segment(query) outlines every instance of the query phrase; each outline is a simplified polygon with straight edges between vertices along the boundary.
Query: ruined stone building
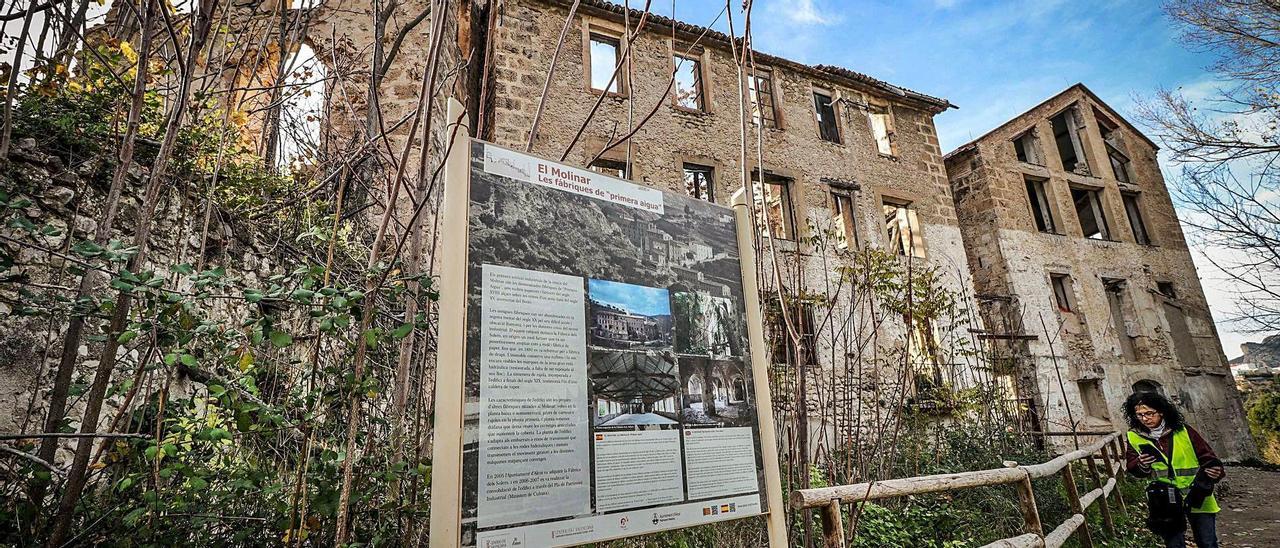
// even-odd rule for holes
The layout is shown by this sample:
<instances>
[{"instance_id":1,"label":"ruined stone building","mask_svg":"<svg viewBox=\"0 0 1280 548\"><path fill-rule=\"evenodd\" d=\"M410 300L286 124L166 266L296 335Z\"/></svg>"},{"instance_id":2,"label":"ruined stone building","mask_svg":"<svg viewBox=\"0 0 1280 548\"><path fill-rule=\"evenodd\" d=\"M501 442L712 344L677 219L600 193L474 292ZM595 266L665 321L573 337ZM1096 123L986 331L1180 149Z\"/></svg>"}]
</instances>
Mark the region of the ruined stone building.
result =
<instances>
[{"instance_id":1,"label":"ruined stone building","mask_svg":"<svg viewBox=\"0 0 1280 548\"><path fill-rule=\"evenodd\" d=\"M1046 403L1041 418L1050 430L1100 430L1125 429L1120 403L1133 391L1158 391L1172 398L1226 459L1237 459L1252 454L1241 405L1199 279L1157 161L1157 146L1083 85L1077 84L947 155L946 165L989 338L1005 341L1006 357L1017 371L1026 398Z\"/></svg>"},{"instance_id":2,"label":"ruined stone building","mask_svg":"<svg viewBox=\"0 0 1280 548\"><path fill-rule=\"evenodd\" d=\"M802 360L846 375L835 387L806 392L802 375L775 389L817 394L804 407L836 408L848 418L858 406L893 407L900 403L880 390L904 378L892 359L866 360L856 354L869 337L911 361L906 400L921 400L920 388L962 388L982 376L1005 385L1026 429L1057 431L1123 427L1118 404L1133 389L1155 389L1174 397L1229 457L1248 454L1243 417L1193 265L1155 159L1156 146L1082 86L1076 86L946 157L942 156L933 119L952 104L841 67L808 65L753 51L753 71L742 75L734 57L743 44L718 31L633 10L602 0L583 0L570 19L571 0L460 2L446 20L458 39L441 53L448 70L459 70L451 95L466 103L476 137L620 177L728 206L745 175L754 182L769 289L800 298L826 295L825 306L801 305ZM849 296L850 249L884 249L915 269L937 269L939 283L982 313L970 322L906 326L897 321L840 323L840 318L865 315L865 303ZM367 76L349 69L368 65L371 11L356 1L322 2L303 38L335 77L326 93L353 99L350 107L331 111L325 130L342 137L367 120ZM416 106L416 63L391 64L377 101L384 121L402 119ZM431 36L425 26L410 32L398 55L425 61ZM783 435L830 441L832 424L811 423L810 430ZM776 315L770 315L776 362L789 350ZM975 357L955 355L966 342L985 349L987 364L974 372ZM651 253L672 255L674 242L652 241ZM445 124L438 124L430 150L442 148ZM391 143L403 143L404 131L391 131ZM643 25L633 41L625 31ZM425 2L405 3L412 14ZM538 114L544 84L547 100Z\"/></svg>"},{"instance_id":3,"label":"ruined stone building","mask_svg":"<svg viewBox=\"0 0 1280 548\"><path fill-rule=\"evenodd\" d=\"M937 267L942 283L959 294L970 294L965 251L944 170L933 117L952 106L946 100L911 91L837 66L813 66L754 52L755 73L744 77L750 121L744 162L739 74L731 38L717 31L650 15L644 29L628 47L624 24L636 27L643 14L600 0L583 0L572 23L553 74L551 61L571 3L566 0L509 0L501 4L488 40L493 85L488 140L522 150L529 138L544 82L550 73L548 99L532 144L532 153L559 159L603 93L599 108L565 160L648 185L727 205L742 186L744 168L757 181L763 164L764 184L756 186L770 243L761 250L778 249L783 290L790 295L836 295L832 302L799 322L812 346L804 351L811 361L844 370L858 368L848 358L858 344L842 319L855 307L847 283L841 291L841 267L850 266L847 250L869 246L888 250L920 269ZM871 400L877 376L895 378L869 362L858 386L837 386L834 393L814 398L810 405L847 410ZM632 138L592 159L613 140L653 113ZM620 81L609 81L614 67L629 46L632 62L622 68ZM829 436L829 428L813 423L811 436ZM885 321L882 332L900 334L902 327ZM893 407L897 396L883 395L879 405ZM884 336L883 341L902 341L906 336ZM773 340L784 337L773 323Z\"/></svg>"},{"instance_id":4,"label":"ruined stone building","mask_svg":"<svg viewBox=\"0 0 1280 548\"><path fill-rule=\"evenodd\" d=\"M913 91L840 67L804 64L753 51L753 70L744 75L734 57L744 44L720 32L596 0L582 0L570 19L571 0L477 0L448 3L438 86L467 106L470 126L480 139L594 170L727 206L746 178L754 181L766 289L794 297L800 317L793 318L808 374L775 379L781 402L806 401L788 410L798 419L780 424L779 436L816 454L835 444L835 431L862 424L860 409L899 410L931 388L963 389L983 375L1005 381L1029 431L1124 428L1118 405L1131 390L1160 390L1176 399L1228 459L1251 454L1243 416L1193 264L1156 162L1156 146L1082 86L1075 86L944 158L933 118L953 106L944 99ZM405 120L414 112L432 37L428 27L398 17L385 34L402 38L375 86L369 80L375 19L368 1L327 0L310 10L290 44L265 43L244 56L263 66L276 66L280 53L308 45L327 73L325 118L318 139L327 150L398 151L410 138ZM937 283L960 300L944 326L867 317L868 296L849 287L856 249L883 249L904 269L935 271ZM637 232L629 236L676 269L684 260L714 260L716 251ZM705 387L711 416L717 399L732 404L733 373L708 374L681 384ZM424 148L438 160L447 138L443 100L431 104L436 122ZM775 358L791 352L773 302L766 303ZM256 84L239 61L209 67L237 85ZM362 127L391 127L385 143L365 147ZM251 128L270 127L270 108L248 109ZM974 368L979 356L955 351L976 340L988 353L986 367ZM359 176L394 163L352 159ZM422 139L414 135L415 145L401 161L416 167ZM426 0L399 3L410 16L423 11ZM281 4L260 1L257 16L270 16ZM243 98L249 106L275 104L271 96ZM814 408L836 411L821 420L805 417ZM719 282L707 278L704 292L721 295ZM384 204L369 199L367 215L379 215ZM567 18L570 22L562 47L556 48ZM354 195L346 207L363 211ZM544 84L548 98L537 116ZM613 79L615 64L630 57ZM423 179L415 191L430 193Z\"/></svg>"}]
</instances>

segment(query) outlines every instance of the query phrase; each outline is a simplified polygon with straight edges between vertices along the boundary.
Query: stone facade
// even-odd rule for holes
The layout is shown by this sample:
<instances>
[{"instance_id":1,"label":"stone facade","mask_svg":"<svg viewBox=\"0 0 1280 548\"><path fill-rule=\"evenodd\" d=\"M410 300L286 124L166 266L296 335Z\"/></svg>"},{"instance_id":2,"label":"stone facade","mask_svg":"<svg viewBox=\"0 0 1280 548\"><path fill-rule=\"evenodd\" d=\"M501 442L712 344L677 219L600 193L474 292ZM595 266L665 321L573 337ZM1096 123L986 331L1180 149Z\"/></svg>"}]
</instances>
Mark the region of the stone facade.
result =
<instances>
[{"instance_id":1,"label":"stone facade","mask_svg":"<svg viewBox=\"0 0 1280 548\"><path fill-rule=\"evenodd\" d=\"M921 249L915 268L938 267L949 290L972 297L967 260L934 125L934 116L952 106L947 101L903 89L842 68L801 64L755 52L755 66L772 77L768 85L776 107L777 127L765 129L757 142L754 124L748 124L748 150L742 151L739 74L728 37L712 30L652 16L632 45L633 61L618 92L607 94L565 161L586 166L611 139L627 134L630 120L636 123L654 113L630 141L600 155L618 165L630 159L630 180L682 194L688 191L683 170L687 163L712 168L712 202L728 205L742 184L744 170L753 174L762 160L767 178L786 180L795 234L773 241L786 274L783 283L791 293L828 292L840 284L840 266L850 266L828 251L835 247L815 243L842 221L834 201L838 195L850 198L859 246L886 247L885 200L909 206L922 233L915 236ZM510 0L503 3L489 38L493 79L490 134L483 136L499 145L524 150L570 2L559 0ZM617 39L619 56L623 48L624 9L606 2L584 0L571 24L551 82L532 152L555 159L567 149L602 93L591 88L590 36ZM702 92L701 108L681 107L667 90L677 54L697 59ZM831 335L829 326L815 339L820 364L843 367L849 360L836 358L854 351L844 334ZM822 139L815 107L815 90L833 98L839 144ZM828 400L812 399L810 406L892 405L896 396L877 399L865 393L843 392ZM890 154L880 152L869 113L888 113ZM906 338L886 321L882 341L900 341ZM831 317L843 318L854 307L837 304ZM627 17L634 29L641 13L633 10ZM831 435L815 424L810 436ZM882 371L884 379L897 377Z\"/></svg>"},{"instance_id":2,"label":"stone facade","mask_svg":"<svg viewBox=\"0 0 1280 548\"><path fill-rule=\"evenodd\" d=\"M1171 397L1227 460L1254 455L1242 410L1205 297L1157 161L1157 146L1079 83L946 156L946 164L974 280L991 337L1006 340L1023 382L1024 396L1043 408L1041 422L1050 431L1087 430L1126 428L1120 405L1133 390L1158 390ZM1099 212L1106 228L1088 238ZM1063 164L1082 154L1084 163L1068 171Z\"/></svg>"}]
</instances>

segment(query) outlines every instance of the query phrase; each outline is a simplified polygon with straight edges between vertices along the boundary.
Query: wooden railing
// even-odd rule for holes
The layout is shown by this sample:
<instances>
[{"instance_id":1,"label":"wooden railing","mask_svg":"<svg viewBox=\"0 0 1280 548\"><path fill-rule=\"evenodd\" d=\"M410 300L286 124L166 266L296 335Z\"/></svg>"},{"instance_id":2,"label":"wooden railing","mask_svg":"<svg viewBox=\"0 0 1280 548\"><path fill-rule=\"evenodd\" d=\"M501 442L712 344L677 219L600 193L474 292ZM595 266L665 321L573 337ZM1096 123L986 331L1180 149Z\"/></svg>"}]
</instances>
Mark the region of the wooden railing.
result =
<instances>
[{"instance_id":1,"label":"wooden railing","mask_svg":"<svg viewBox=\"0 0 1280 548\"><path fill-rule=\"evenodd\" d=\"M1019 466L1013 463L1005 468L906 478L793 491L790 498L791 507L801 510L821 509L825 545L829 548L842 548L846 545L841 505L889 498L1008 484L1016 484L1025 526L1025 534L996 541L983 548L1059 548L1075 532L1083 548L1092 548L1093 541L1086 517L1088 509L1100 499L1105 500L1100 507L1104 527L1112 534L1116 533L1111 511L1106 501L1113 493L1124 467L1122 433L1105 433L1101 440L1089 446L1063 455L1041 464ZM1036 503L1032 480L1056 475L1060 475L1072 515L1046 535ZM1079 461L1085 461L1087 476L1093 488L1081 496L1072 470ZM1126 504L1116 491L1114 499L1122 513ZM1100 459L1106 475L1105 483L1097 465Z\"/></svg>"}]
</instances>

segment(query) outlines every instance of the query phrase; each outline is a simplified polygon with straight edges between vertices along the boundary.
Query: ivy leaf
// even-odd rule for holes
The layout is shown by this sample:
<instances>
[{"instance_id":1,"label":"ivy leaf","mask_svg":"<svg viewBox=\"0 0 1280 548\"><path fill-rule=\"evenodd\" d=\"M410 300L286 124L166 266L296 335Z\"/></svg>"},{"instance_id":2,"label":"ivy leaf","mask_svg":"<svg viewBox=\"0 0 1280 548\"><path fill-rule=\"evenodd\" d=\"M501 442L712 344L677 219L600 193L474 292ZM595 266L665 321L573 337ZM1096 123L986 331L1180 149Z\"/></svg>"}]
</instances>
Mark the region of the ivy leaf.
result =
<instances>
[{"instance_id":1,"label":"ivy leaf","mask_svg":"<svg viewBox=\"0 0 1280 548\"><path fill-rule=\"evenodd\" d=\"M83 257L93 257L99 255L104 251L103 247L91 241L80 241L71 247L72 252Z\"/></svg>"},{"instance_id":2,"label":"ivy leaf","mask_svg":"<svg viewBox=\"0 0 1280 548\"><path fill-rule=\"evenodd\" d=\"M183 365L190 367L194 367L197 365L197 361L195 357L190 354L185 353L180 356L180 360Z\"/></svg>"},{"instance_id":3,"label":"ivy leaf","mask_svg":"<svg viewBox=\"0 0 1280 548\"><path fill-rule=\"evenodd\" d=\"M127 525L131 527L135 526L141 518L146 512L146 507L140 507L131 511L123 518L123 522Z\"/></svg>"},{"instance_id":4,"label":"ivy leaf","mask_svg":"<svg viewBox=\"0 0 1280 548\"><path fill-rule=\"evenodd\" d=\"M117 342L121 344L125 344L137 337L138 333L139 332L130 330L125 332L121 333L117 339Z\"/></svg>"},{"instance_id":5,"label":"ivy leaf","mask_svg":"<svg viewBox=\"0 0 1280 548\"><path fill-rule=\"evenodd\" d=\"M293 340L291 336L287 333L279 331L273 331L270 335L271 344L278 348L284 348L292 344Z\"/></svg>"},{"instance_id":6,"label":"ivy leaf","mask_svg":"<svg viewBox=\"0 0 1280 548\"><path fill-rule=\"evenodd\" d=\"M378 342L378 328L372 328L367 330L363 334L363 338L366 344L369 349L376 349Z\"/></svg>"},{"instance_id":7,"label":"ivy leaf","mask_svg":"<svg viewBox=\"0 0 1280 548\"><path fill-rule=\"evenodd\" d=\"M263 292L256 290L245 290L243 293L245 300L249 303L255 303L260 302L263 298Z\"/></svg>"},{"instance_id":8,"label":"ivy leaf","mask_svg":"<svg viewBox=\"0 0 1280 548\"><path fill-rule=\"evenodd\" d=\"M194 269L192 265L185 263L174 266L174 271L180 274L189 275L193 273Z\"/></svg>"},{"instance_id":9,"label":"ivy leaf","mask_svg":"<svg viewBox=\"0 0 1280 548\"><path fill-rule=\"evenodd\" d=\"M396 328L393 332L393 337L398 340L406 337L414 328L414 324L410 323L406 323Z\"/></svg>"}]
</instances>

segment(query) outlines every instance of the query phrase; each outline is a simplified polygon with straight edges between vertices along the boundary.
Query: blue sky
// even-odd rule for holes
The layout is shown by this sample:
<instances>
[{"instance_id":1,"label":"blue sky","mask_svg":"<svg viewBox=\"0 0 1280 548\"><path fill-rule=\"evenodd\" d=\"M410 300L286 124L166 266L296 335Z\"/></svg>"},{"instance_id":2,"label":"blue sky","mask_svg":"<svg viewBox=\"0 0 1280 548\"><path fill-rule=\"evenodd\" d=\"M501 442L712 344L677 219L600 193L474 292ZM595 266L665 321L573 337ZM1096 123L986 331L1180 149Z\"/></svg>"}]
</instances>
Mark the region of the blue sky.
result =
<instances>
[{"instance_id":1,"label":"blue sky","mask_svg":"<svg viewBox=\"0 0 1280 548\"><path fill-rule=\"evenodd\" d=\"M756 0L753 16L753 34L759 50L810 64L835 64L931 95L947 98L961 108L940 115L936 120L943 151L947 152L1080 81L1123 114L1130 114L1135 96L1150 95L1159 87L1200 89L1214 82L1204 69L1213 56L1186 50L1156 0L1031 0L1009 1L979 0ZM716 18L724 4L706 0L697 2L676 2L679 19L704 26ZM669 15L670 3L655 0L654 10ZM735 14L735 28L741 33L741 12ZM728 31L723 15L715 28ZM630 0L633 7L643 6L642 0Z\"/></svg>"},{"instance_id":2,"label":"blue sky","mask_svg":"<svg viewBox=\"0 0 1280 548\"><path fill-rule=\"evenodd\" d=\"M630 312L648 316L671 315L668 290L604 280L589 279L588 288L590 298L597 301L625 309Z\"/></svg>"},{"instance_id":3,"label":"blue sky","mask_svg":"<svg viewBox=\"0 0 1280 548\"><path fill-rule=\"evenodd\" d=\"M1159 0L756 0L753 16L753 36L758 50L806 63L838 65L927 94L945 98L960 106L935 118L944 154L1019 114L1077 82L1083 82L1125 117L1135 122L1134 104L1161 88L1180 89L1190 98L1208 97L1220 83L1206 69L1214 60L1213 53L1192 51L1182 45L1178 31L1161 10ZM1231 285L1196 251L1197 266L1228 357L1238 356L1240 342L1261 339L1261 335L1248 335L1221 321L1233 309ZM679 20L706 26L721 15L714 28L728 32L723 1L699 0L675 3ZM666 16L671 12L671 0L655 0L653 10ZM742 33L741 1L730 0L735 9L735 31ZM1174 178L1176 168L1166 164L1166 181ZM630 0L631 7L643 7L643 0ZM1222 251L1208 250L1218 259Z\"/></svg>"}]
</instances>

